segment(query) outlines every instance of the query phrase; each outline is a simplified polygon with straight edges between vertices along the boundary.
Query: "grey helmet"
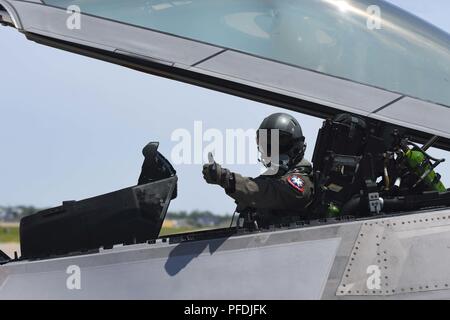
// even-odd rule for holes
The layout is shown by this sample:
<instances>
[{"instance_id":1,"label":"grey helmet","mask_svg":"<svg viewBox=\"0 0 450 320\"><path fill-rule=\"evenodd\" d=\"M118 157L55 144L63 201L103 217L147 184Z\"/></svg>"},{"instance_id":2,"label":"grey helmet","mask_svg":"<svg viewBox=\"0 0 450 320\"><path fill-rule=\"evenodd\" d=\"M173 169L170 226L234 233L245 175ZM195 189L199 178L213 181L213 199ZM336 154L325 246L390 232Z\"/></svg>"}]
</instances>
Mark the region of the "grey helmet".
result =
<instances>
[{"instance_id":1,"label":"grey helmet","mask_svg":"<svg viewBox=\"0 0 450 320\"><path fill-rule=\"evenodd\" d=\"M272 140L271 136L274 130L278 130L279 138L279 163L274 163L289 168L296 165L298 163L303 159L305 150L306 149L305 138L303 135L301 127L297 120L289 114L281 113L277 113L269 116L263 120L257 132L257 139L258 149L261 154L261 162L267 167L271 166L273 161L272 148L271 144Z\"/></svg>"}]
</instances>

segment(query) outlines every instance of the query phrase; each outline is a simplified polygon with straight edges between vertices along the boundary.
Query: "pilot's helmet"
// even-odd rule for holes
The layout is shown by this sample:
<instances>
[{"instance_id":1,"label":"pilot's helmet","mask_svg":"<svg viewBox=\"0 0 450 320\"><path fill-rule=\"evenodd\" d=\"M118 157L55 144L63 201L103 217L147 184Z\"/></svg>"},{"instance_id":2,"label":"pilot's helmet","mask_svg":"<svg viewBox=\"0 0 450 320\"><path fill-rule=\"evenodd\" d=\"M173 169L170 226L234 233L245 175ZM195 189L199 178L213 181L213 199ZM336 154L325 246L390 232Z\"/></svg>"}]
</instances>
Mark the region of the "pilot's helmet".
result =
<instances>
[{"instance_id":1,"label":"pilot's helmet","mask_svg":"<svg viewBox=\"0 0 450 320\"><path fill-rule=\"evenodd\" d=\"M257 132L257 139L258 149L261 154L261 162L267 167L273 164L283 164L289 166L295 165L303 159L304 153L306 148L305 139L300 125L294 117L288 114L282 113L277 113L269 116L263 120ZM273 143L278 143L278 147ZM275 138L278 134L278 139Z\"/></svg>"}]
</instances>

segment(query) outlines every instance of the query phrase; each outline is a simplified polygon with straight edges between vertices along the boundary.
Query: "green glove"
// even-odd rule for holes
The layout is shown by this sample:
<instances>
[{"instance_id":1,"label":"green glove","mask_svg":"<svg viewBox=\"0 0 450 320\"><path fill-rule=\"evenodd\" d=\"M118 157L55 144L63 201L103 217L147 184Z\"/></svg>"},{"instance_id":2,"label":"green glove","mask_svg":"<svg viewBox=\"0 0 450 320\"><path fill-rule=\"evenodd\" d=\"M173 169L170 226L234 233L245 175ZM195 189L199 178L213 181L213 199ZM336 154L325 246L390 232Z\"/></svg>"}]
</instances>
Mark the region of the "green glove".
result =
<instances>
[{"instance_id":1,"label":"green glove","mask_svg":"<svg viewBox=\"0 0 450 320\"><path fill-rule=\"evenodd\" d=\"M234 186L234 178L232 173L228 169L222 168L219 164L215 163L205 164L203 167L202 173L205 180L208 184L214 184L219 185L226 189L232 189Z\"/></svg>"}]
</instances>

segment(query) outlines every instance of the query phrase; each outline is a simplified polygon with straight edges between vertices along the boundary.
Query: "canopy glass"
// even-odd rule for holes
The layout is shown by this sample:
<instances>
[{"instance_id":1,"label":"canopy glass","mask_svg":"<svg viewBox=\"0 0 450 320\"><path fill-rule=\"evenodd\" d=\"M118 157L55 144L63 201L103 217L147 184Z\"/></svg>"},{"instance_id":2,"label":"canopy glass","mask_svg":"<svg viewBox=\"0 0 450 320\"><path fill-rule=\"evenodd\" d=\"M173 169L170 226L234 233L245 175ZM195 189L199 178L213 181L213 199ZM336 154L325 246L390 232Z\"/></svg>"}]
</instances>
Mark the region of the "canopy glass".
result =
<instances>
[{"instance_id":1,"label":"canopy glass","mask_svg":"<svg viewBox=\"0 0 450 320\"><path fill-rule=\"evenodd\" d=\"M187 0L183 1L147 0L45 0L47 4L63 8L77 4L84 13L204 42L315 71L378 87L410 96L450 106L450 35L394 6L379 0Z\"/></svg>"}]
</instances>

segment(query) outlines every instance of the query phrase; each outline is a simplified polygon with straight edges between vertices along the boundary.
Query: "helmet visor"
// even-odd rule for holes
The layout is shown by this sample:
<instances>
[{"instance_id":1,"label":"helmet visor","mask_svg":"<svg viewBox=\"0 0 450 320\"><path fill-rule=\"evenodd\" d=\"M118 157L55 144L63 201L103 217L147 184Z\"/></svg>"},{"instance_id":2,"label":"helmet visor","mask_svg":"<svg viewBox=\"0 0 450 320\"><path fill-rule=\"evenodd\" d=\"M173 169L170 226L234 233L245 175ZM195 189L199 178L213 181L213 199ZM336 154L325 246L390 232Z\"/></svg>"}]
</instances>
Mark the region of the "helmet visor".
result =
<instances>
[{"instance_id":1,"label":"helmet visor","mask_svg":"<svg viewBox=\"0 0 450 320\"><path fill-rule=\"evenodd\" d=\"M257 129L257 135L256 139L257 141L258 149L262 154L263 156L272 157L274 153L284 154L288 153L290 149L295 145L295 141L289 133L284 132L277 129Z\"/></svg>"}]
</instances>

